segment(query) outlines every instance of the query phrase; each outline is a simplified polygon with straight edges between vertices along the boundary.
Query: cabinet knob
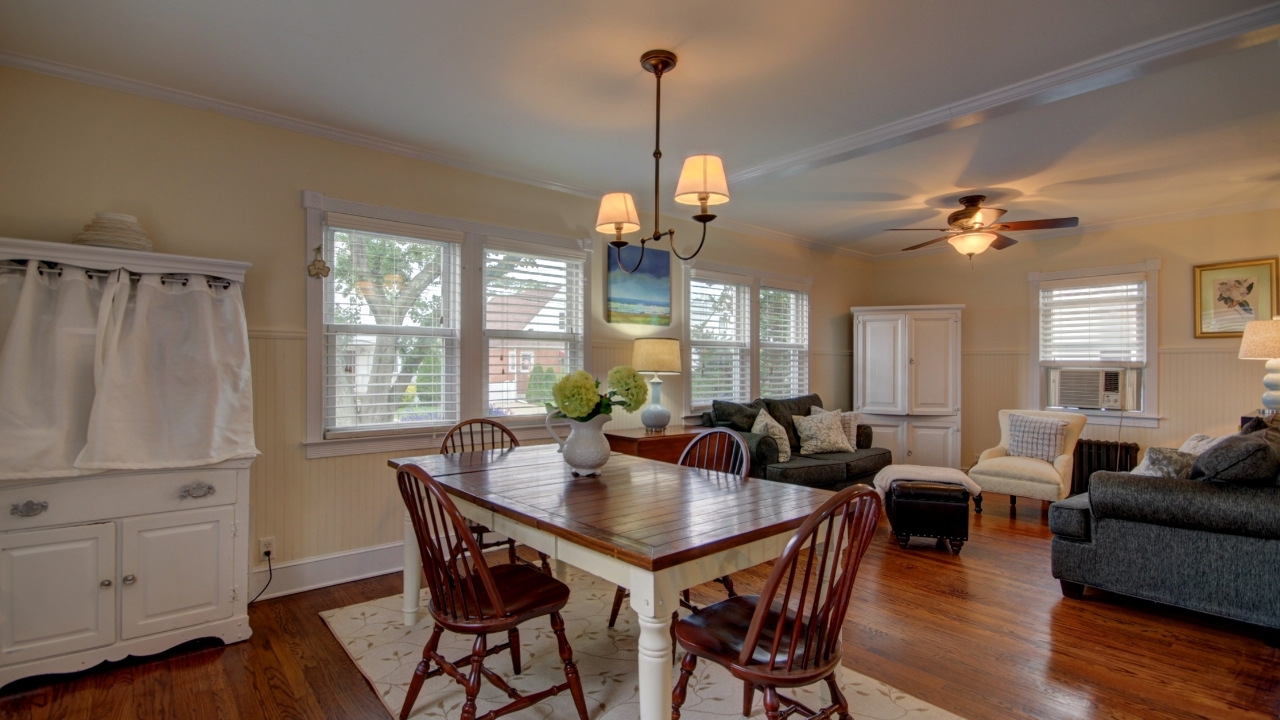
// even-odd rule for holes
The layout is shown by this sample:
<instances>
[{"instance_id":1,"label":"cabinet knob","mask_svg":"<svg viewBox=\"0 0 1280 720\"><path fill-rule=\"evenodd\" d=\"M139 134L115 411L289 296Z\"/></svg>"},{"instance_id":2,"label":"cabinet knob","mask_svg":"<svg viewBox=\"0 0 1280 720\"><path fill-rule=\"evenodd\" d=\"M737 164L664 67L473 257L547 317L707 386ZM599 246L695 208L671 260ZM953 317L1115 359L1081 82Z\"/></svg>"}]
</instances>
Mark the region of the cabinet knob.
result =
<instances>
[{"instance_id":1,"label":"cabinet knob","mask_svg":"<svg viewBox=\"0 0 1280 720\"><path fill-rule=\"evenodd\" d=\"M29 500L20 504L16 503L12 504L10 514L22 517L32 517L40 514L48 510L49 504L47 501L38 501Z\"/></svg>"},{"instance_id":2,"label":"cabinet knob","mask_svg":"<svg viewBox=\"0 0 1280 720\"><path fill-rule=\"evenodd\" d=\"M136 576L132 574L123 576L122 580L125 585L130 585L136 583Z\"/></svg>"},{"instance_id":3,"label":"cabinet knob","mask_svg":"<svg viewBox=\"0 0 1280 720\"><path fill-rule=\"evenodd\" d=\"M105 579L100 582L100 587L105 588L110 588L113 584L112 579Z\"/></svg>"},{"instance_id":4,"label":"cabinet knob","mask_svg":"<svg viewBox=\"0 0 1280 720\"><path fill-rule=\"evenodd\" d=\"M907 456L910 457L911 457L913 453L911 452L913 451L909 450L907 452Z\"/></svg>"},{"instance_id":5,"label":"cabinet knob","mask_svg":"<svg viewBox=\"0 0 1280 720\"><path fill-rule=\"evenodd\" d=\"M907 364L910 365L915 365L916 363L916 359L914 358L909 359L911 360L907 360Z\"/></svg>"}]
</instances>

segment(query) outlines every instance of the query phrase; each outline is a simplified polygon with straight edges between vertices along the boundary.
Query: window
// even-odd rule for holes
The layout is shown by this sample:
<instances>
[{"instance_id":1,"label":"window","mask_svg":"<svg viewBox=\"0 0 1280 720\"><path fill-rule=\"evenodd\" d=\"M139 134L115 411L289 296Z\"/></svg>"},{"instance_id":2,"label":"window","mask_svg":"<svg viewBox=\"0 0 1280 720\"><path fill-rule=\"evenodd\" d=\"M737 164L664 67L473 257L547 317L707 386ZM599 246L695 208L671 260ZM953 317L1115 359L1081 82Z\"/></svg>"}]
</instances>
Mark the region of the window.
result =
<instances>
[{"instance_id":1,"label":"window","mask_svg":"<svg viewBox=\"0 0 1280 720\"><path fill-rule=\"evenodd\" d=\"M809 312L808 293L762 286L760 290L759 310L760 370L760 394L764 397L788 397L808 393L808 346Z\"/></svg>"},{"instance_id":2,"label":"window","mask_svg":"<svg viewBox=\"0 0 1280 720\"><path fill-rule=\"evenodd\" d=\"M1107 422L1103 417L1155 417L1156 351L1158 260L1139 265L1031 275L1035 348L1032 371L1034 391L1039 393L1042 407L1068 408L1090 414L1093 422Z\"/></svg>"},{"instance_id":3,"label":"window","mask_svg":"<svg viewBox=\"0 0 1280 720\"><path fill-rule=\"evenodd\" d=\"M751 339L750 335L751 285L695 278L690 281L688 309L689 318L690 383L693 407L708 406L713 399L749 402L751 398Z\"/></svg>"},{"instance_id":4,"label":"window","mask_svg":"<svg viewBox=\"0 0 1280 720\"><path fill-rule=\"evenodd\" d=\"M455 239L430 239L430 231L423 227L416 236L368 228L364 223L348 222L325 227L326 254L332 270L324 284L324 430L327 437L340 433L412 425L451 425L459 419L458 245Z\"/></svg>"},{"instance_id":5,"label":"window","mask_svg":"<svg viewBox=\"0 0 1280 720\"><path fill-rule=\"evenodd\" d=\"M488 355L488 416L540 415L545 413L545 403L551 401L551 386L563 376L584 367L583 261L490 247L485 253L484 286L484 332Z\"/></svg>"}]
</instances>

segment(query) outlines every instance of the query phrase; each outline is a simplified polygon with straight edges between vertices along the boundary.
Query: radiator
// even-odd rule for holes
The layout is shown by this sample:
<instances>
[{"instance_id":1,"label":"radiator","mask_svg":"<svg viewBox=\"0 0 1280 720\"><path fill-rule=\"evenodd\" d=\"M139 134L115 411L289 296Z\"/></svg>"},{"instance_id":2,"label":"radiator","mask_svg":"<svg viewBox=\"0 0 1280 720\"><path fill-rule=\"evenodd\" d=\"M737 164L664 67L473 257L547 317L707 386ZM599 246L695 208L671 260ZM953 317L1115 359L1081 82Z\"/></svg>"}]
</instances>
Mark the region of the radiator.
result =
<instances>
[{"instance_id":1,"label":"radiator","mask_svg":"<svg viewBox=\"0 0 1280 720\"><path fill-rule=\"evenodd\" d=\"M1139 446L1135 443L1124 443L1113 441L1090 440L1081 438L1077 443L1074 454L1072 485L1071 495L1088 492L1089 479L1093 472L1101 470L1120 472L1126 472L1133 469L1138 463Z\"/></svg>"}]
</instances>

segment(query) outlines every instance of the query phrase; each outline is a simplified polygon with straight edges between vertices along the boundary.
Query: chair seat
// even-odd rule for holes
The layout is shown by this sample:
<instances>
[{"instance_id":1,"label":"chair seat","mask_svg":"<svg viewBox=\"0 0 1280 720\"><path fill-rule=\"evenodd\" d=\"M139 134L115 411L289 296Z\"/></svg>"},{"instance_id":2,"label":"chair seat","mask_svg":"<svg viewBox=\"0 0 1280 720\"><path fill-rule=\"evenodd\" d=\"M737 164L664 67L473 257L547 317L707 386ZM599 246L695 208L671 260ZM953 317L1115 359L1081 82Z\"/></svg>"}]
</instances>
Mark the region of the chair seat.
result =
<instances>
[{"instance_id":1,"label":"chair seat","mask_svg":"<svg viewBox=\"0 0 1280 720\"><path fill-rule=\"evenodd\" d=\"M505 564L489 567L490 572L503 600L508 615L500 622L501 628L518 625L528 620L557 611L564 607L570 596L570 588L560 581L526 565L514 564ZM473 607L478 602L482 614L490 617L495 613L492 602L478 577L473 581L479 598L466 598L466 606ZM438 611L434 597L429 606L433 615L439 622L447 627L454 625L443 612ZM455 591L455 602L461 605L464 599ZM484 624L495 624L491 619Z\"/></svg>"},{"instance_id":2,"label":"chair seat","mask_svg":"<svg viewBox=\"0 0 1280 720\"><path fill-rule=\"evenodd\" d=\"M675 627L676 638L685 649L730 668L737 665L746 635L758 602L758 596L737 596L706 607L680 620ZM776 604L768 613L759 639L749 664L763 664L768 662L781 606ZM777 662L784 666L790 651L785 641L778 651ZM804 657L805 641L800 639L795 650L797 658ZM836 653L825 666L839 662L838 648ZM788 615L788 624L794 620L796 614L792 610ZM824 675L827 670L817 670L818 675Z\"/></svg>"},{"instance_id":3,"label":"chair seat","mask_svg":"<svg viewBox=\"0 0 1280 720\"><path fill-rule=\"evenodd\" d=\"M1014 480L1057 486L1062 485L1062 478L1053 465L1040 459L1016 456L1004 456L987 459L973 466L968 474L981 485L981 476Z\"/></svg>"}]
</instances>

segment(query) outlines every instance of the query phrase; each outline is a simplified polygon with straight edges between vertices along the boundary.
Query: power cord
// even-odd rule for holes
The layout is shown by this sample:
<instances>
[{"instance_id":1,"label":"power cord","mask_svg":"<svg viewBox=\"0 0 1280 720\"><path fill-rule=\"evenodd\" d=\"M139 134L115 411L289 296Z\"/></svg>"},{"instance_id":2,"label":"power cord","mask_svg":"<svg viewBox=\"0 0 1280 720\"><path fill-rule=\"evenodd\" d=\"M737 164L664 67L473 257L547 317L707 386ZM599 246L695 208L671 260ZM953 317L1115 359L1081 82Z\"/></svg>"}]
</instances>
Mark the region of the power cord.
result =
<instances>
[{"instance_id":1,"label":"power cord","mask_svg":"<svg viewBox=\"0 0 1280 720\"><path fill-rule=\"evenodd\" d=\"M269 586L273 577L273 573L271 559L272 552L268 550L263 553L267 560L269 572L268 582L252 600L248 604L250 605L256 602L262 595Z\"/></svg>"}]
</instances>

